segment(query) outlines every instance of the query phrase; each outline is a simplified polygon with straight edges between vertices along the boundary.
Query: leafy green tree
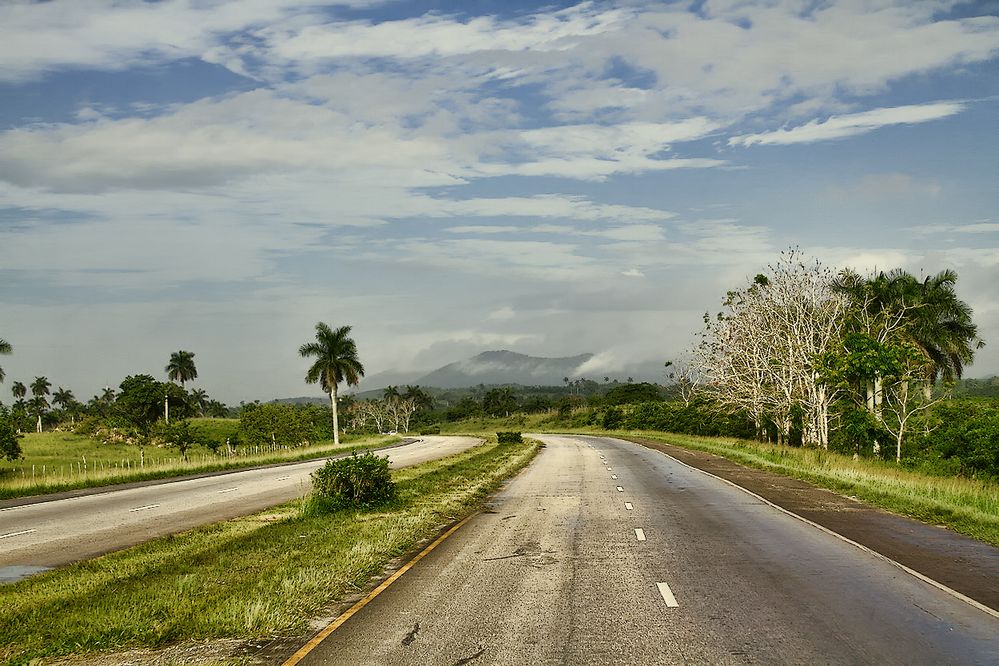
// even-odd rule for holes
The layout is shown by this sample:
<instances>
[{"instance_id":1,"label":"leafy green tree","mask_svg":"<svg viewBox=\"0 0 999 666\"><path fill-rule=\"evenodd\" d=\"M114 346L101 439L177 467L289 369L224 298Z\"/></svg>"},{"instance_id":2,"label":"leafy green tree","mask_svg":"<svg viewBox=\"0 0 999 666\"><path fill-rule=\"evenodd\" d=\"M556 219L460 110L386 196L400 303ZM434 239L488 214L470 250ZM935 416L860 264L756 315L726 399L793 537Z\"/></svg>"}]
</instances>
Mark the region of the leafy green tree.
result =
<instances>
[{"instance_id":1,"label":"leafy green tree","mask_svg":"<svg viewBox=\"0 0 999 666\"><path fill-rule=\"evenodd\" d=\"M383 400L389 400L395 398L399 398L401 394L397 386L386 386L383 390Z\"/></svg>"},{"instance_id":2,"label":"leafy green tree","mask_svg":"<svg viewBox=\"0 0 999 666\"><path fill-rule=\"evenodd\" d=\"M168 400L175 418L182 419L193 415L193 410L189 405L189 395L180 386L167 382L159 382L150 375L142 374L126 377L120 385L120 391L115 401L115 410L143 432L148 433L150 428L164 413L164 401Z\"/></svg>"},{"instance_id":3,"label":"leafy green tree","mask_svg":"<svg viewBox=\"0 0 999 666\"><path fill-rule=\"evenodd\" d=\"M195 366L194 359L195 353L187 351L181 350L171 354L169 362L165 368L169 380L174 381L178 381L183 389L185 382L198 378L198 374Z\"/></svg>"},{"instance_id":4,"label":"leafy green tree","mask_svg":"<svg viewBox=\"0 0 999 666\"><path fill-rule=\"evenodd\" d=\"M300 356L304 358L316 358L304 377L307 383L319 383L329 396L331 409L335 444L339 446L339 433L337 403L337 385L345 381L349 385L356 386L364 374L364 369L358 357L356 344L349 336L351 326L343 326L333 330L323 322L317 322L316 327L316 341L303 344L299 349Z\"/></svg>"},{"instance_id":5,"label":"leafy green tree","mask_svg":"<svg viewBox=\"0 0 999 666\"><path fill-rule=\"evenodd\" d=\"M27 394L27 388L23 383L19 381L12 382L11 388L12 394L16 401L20 401L24 399Z\"/></svg>"},{"instance_id":6,"label":"leafy green tree","mask_svg":"<svg viewBox=\"0 0 999 666\"><path fill-rule=\"evenodd\" d=\"M484 396L482 405L483 411L492 416L509 416L509 414L517 409L517 401L511 389L507 387L490 389Z\"/></svg>"},{"instance_id":7,"label":"leafy green tree","mask_svg":"<svg viewBox=\"0 0 999 666\"><path fill-rule=\"evenodd\" d=\"M605 397L606 403L612 405L629 404L662 400L663 397L659 386L645 382L637 384L630 383L614 386L608 391Z\"/></svg>"},{"instance_id":8,"label":"leafy green tree","mask_svg":"<svg viewBox=\"0 0 999 666\"><path fill-rule=\"evenodd\" d=\"M15 423L15 419L11 411L0 405L0 456L10 461L16 460L22 457L22 452L19 441L22 436L18 431Z\"/></svg>"},{"instance_id":9,"label":"leafy green tree","mask_svg":"<svg viewBox=\"0 0 999 666\"><path fill-rule=\"evenodd\" d=\"M0 339L0 354L5 355L10 355L13 351L13 346L7 341L3 339ZM0 382L4 381L5 375L4 370L0 366Z\"/></svg>"},{"instance_id":10,"label":"leafy green tree","mask_svg":"<svg viewBox=\"0 0 999 666\"><path fill-rule=\"evenodd\" d=\"M185 419L169 424L164 424L158 434L171 446L177 448L185 463L188 459L187 452L195 445L199 443L200 439L196 430L192 429L189 421Z\"/></svg>"}]
</instances>

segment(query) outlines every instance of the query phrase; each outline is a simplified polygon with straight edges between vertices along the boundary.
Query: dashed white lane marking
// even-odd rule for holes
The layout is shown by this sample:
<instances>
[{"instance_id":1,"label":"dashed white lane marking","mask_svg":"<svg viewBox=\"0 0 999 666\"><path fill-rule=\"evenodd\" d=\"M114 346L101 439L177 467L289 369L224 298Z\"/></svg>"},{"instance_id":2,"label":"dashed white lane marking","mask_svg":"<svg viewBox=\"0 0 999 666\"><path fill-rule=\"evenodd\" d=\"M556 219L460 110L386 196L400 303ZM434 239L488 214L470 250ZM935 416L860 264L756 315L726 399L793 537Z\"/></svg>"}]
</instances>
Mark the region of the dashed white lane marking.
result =
<instances>
[{"instance_id":1,"label":"dashed white lane marking","mask_svg":"<svg viewBox=\"0 0 999 666\"><path fill-rule=\"evenodd\" d=\"M646 536L642 528L635 528L635 532L637 541L646 541Z\"/></svg>"},{"instance_id":2,"label":"dashed white lane marking","mask_svg":"<svg viewBox=\"0 0 999 666\"><path fill-rule=\"evenodd\" d=\"M238 487L234 487L232 488L226 489L218 491L219 494L231 492L238 490Z\"/></svg>"},{"instance_id":3,"label":"dashed white lane marking","mask_svg":"<svg viewBox=\"0 0 999 666\"><path fill-rule=\"evenodd\" d=\"M667 606L673 608L678 607L679 605L674 596L667 583L663 582L658 582L656 585Z\"/></svg>"},{"instance_id":4,"label":"dashed white lane marking","mask_svg":"<svg viewBox=\"0 0 999 666\"><path fill-rule=\"evenodd\" d=\"M21 506L14 506L12 507L0 508L0 512L12 511L13 510L18 509L23 507Z\"/></svg>"},{"instance_id":5,"label":"dashed white lane marking","mask_svg":"<svg viewBox=\"0 0 999 666\"><path fill-rule=\"evenodd\" d=\"M624 490L625 489L621 486L617 486L617 491L619 492L623 492Z\"/></svg>"},{"instance_id":6,"label":"dashed white lane marking","mask_svg":"<svg viewBox=\"0 0 999 666\"><path fill-rule=\"evenodd\" d=\"M612 474L611 477L613 480L617 480L618 478L619 477L615 474Z\"/></svg>"},{"instance_id":7,"label":"dashed white lane marking","mask_svg":"<svg viewBox=\"0 0 999 666\"><path fill-rule=\"evenodd\" d=\"M290 478L291 477L287 475L285 476L279 477L275 480L278 481L282 481L286 480Z\"/></svg>"},{"instance_id":8,"label":"dashed white lane marking","mask_svg":"<svg viewBox=\"0 0 999 666\"><path fill-rule=\"evenodd\" d=\"M625 506L626 510L633 510L633 504L630 502L625 502Z\"/></svg>"},{"instance_id":9,"label":"dashed white lane marking","mask_svg":"<svg viewBox=\"0 0 999 666\"><path fill-rule=\"evenodd\" d=\"M129 512L136 512L149 509L156 508L160 506L159 504L149 504L151 505L146 505L129 509Z\"/></svg>"},{"instance_id":10,"label":"dashed white lane marking","mask_svg":"<svg viewBox=\"0 0 999 666\"><path fill-rule=\"evenodd\" d=\"M36 529L30 529L26 530L0 535L0 539L2 539L36 532Z\"/></svg>"}]
</instances>

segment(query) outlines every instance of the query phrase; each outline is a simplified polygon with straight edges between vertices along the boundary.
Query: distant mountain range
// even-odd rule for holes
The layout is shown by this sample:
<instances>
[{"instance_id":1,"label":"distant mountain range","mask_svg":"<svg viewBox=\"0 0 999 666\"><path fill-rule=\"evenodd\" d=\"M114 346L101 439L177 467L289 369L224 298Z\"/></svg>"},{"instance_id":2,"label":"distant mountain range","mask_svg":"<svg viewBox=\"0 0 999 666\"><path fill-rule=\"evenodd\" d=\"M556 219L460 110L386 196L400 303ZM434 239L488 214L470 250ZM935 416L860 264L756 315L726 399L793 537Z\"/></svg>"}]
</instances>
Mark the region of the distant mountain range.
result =
<instances>
[{"instance_id":1,"label":"distant mountain range","mask_svg":"<svg viewBox=\"0 0 999 666\"><path fill-rule=\"evenodd\" d=\"M505 350L483 352L473 357L448 364L428 373L412 372L408 373L390 372L378 373L365 378L362 385L363 390L356 394L361 398L380 397L382 387L390 385L414 385L444 389L455 389L486 385L562 386L564 378L576 379L580 377L580 368L593 358L593 354L585 353L574 356L556 358L536 357ZM606 375L622 381L629 375L637 381L662 381L662 368L660 364L651 362L647 364L632 365L613 371L586 372L586 378L600 382ZM276 402L325 402L317 398L285 398Z\"/></svg>"},{"instance_id":2,"label":"distant mountain range","mask_svg":"<svg viewBox=\"0 0 999 666\"><path fill-rule=\"evenodd\" d=\"M565 377L573 378L580 367L592 358L593 354L581 354L576 356L557 358L534 357L505 350L483 352L471 358L446 365L415 380L417 385L441 388L459 388L483 384L561 385Z\"/></svg>"}]
</instances>

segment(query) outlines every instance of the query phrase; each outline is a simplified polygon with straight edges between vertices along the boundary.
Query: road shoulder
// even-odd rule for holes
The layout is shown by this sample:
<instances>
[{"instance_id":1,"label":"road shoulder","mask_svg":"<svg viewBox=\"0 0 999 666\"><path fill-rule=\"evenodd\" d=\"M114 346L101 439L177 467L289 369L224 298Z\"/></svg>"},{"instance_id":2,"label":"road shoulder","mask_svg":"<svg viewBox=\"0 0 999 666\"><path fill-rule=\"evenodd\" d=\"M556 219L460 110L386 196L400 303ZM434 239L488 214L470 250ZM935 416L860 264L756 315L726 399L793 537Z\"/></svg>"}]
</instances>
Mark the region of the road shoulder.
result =
<instances>
[{"instance_id":1,"label":"road shoulder","mask_svg":"<svg viewBox=\"0 0 999 666\"><path fill-rule=\"evenodd\" d=\"M760 496L776 505L871 549L993 609L999 610L999 549L941 527L926 524L876 508L862 502L807 483L771 472L746 467L720 456L635 437L618 437L669 455L684 463L727 480Z\"/></svg>"}]
</instances>

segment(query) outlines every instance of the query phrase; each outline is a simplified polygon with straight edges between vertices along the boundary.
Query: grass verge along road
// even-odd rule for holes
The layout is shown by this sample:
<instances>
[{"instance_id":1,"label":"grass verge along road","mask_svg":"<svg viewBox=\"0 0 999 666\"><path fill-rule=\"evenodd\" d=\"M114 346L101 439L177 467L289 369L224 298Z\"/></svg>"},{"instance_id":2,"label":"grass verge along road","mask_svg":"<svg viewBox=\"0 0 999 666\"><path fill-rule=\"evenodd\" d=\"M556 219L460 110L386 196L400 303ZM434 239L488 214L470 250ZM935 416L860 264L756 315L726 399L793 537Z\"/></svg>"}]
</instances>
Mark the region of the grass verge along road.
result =
<instances>
[{"instance_id":1,"label":"grass verge along road","mask_svg":"<svg viewBox=\"0 0 999 666\"><path fill-rule=\"evenodd\" d=\"M400 494L395 504L373 512L344 512L318 517L303 517L296 501L251 516L204 527L37 576L0 588L0 660L8 664L28 663L33 658L104 652L136 647L155 647L189 639L242 638L303 635L310 622L348 594L362 588L392 560L474 508L489 493L531 460L539 444L485 444L454 456L393 472Z\"/></svg>"},{"instance_id":2,"label":"grass verge along road","mask_svg":"<svg viewBox=\"0 0 999 666\"><path fill-rule=\"evenodd\" d=\"M397 436L365 436L346 439L336 448L331 440L301 447L240 447L231 453L211 451L202 447L193 448L186 461L173 449L147 445L140 457L140 447L126 444L104 444L90 438L70 433L29 433L21 442L25 457L0 469L0 500L85 488L99 487L203 473L240 469L268 464L300 461L389 445L402 440Z\"/></svg>"}]
</instances>

